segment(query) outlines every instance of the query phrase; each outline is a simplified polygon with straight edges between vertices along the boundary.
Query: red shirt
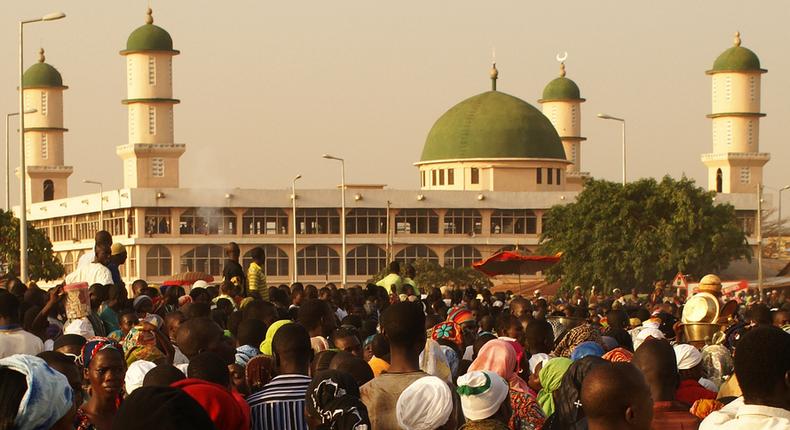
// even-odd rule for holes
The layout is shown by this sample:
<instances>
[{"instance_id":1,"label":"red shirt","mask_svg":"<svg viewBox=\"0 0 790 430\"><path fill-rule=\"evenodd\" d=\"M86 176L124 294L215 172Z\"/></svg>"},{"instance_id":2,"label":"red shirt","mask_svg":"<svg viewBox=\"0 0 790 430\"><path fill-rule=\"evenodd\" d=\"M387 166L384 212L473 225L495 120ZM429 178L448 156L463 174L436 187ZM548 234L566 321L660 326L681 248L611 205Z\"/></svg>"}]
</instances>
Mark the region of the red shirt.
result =
<instances>
[{"instance_id":1,"label":"red shirt","mask_svg":"<svg viewBox=\"0 0 790 430\"><path fill-rule=\"evenodd\" d=\"M700 423L700 419L689 412L689 408L679 402L673 401L655 401L653 406L654 412L653 420L651 426L652 430L697 430Z\"/></svg>"},{"instance_id":2,"label":"red shirt","mask_svg":"<svg viewBox=\"0 0 790 430\"><path fill-rule=\"evenodd\" d=\"M716 399L717 394L705 388L695 380L687 379L681 381L679 387L676 392L676 400L687 404L688 405L692 405L696 400L703 399Z\"/></svg>"}]
</instances>

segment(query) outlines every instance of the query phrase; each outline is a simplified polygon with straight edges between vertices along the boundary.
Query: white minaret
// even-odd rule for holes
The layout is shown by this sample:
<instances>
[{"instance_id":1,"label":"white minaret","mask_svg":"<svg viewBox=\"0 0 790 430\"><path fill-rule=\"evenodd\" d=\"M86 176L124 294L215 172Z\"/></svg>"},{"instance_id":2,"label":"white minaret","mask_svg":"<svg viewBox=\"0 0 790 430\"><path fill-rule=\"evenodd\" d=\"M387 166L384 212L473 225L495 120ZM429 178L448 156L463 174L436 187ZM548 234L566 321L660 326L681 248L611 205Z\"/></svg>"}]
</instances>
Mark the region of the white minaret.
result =
<instances>
[{"instance_id":1,"label":"white minaret","mask_svg":"<svg viewBox=\"0 0 790 430\"><path fill-rule=\"evenodd\" d=\"M63 125L63 91L69 87L63 85L61 74L52 66L45 62L44 50L40 49L38 62L26 70L23 77L24 110L36 109L35 113L26 114L24 140L25 138L26 174L28 197L28 204L68 197L68 178L73 172L73 167L64 165L64 132L68 131Z\"/></svg>"},{"instance_id":2,"label":"white minaret","mask_svg":"<svg viewBox=\"0 0 790 430\"><path fill-rule=\"evenodd\" d=\"M120 52L126 58L127 98L123 102L128 108L128 144L118 146L116 152L123 159L124 187L131 188L175 188L179 186L179 159L185 150L185 144L174 144L173 106L181 101L173 98L172 85L172 57L180 52L173 49L172 39L167 31L153 24L152 9L147 9L146 24L133 31L128 38L126 49Z\"/></svg>"},{"instance_id":3,"label":"white minaret","mask_svg":"<svg viewBox=\"0 0 790 430\"><path fill-rule=\"evenodd\" d=\"M701 155L702 161L708 168L708 189L721 193L752 193L756 191L757 184L762 183L762 168L770 160L770 153L759 153L759 119L766 115L760 112L761 75L767 71L761 68L759 59L754 52L741 46L740 34L736 32L733 46L722 53L715 61L712 69L706 72L712 79L712 113L706 116L712 119L713 152Z\"/></svg>"}]
</instances>

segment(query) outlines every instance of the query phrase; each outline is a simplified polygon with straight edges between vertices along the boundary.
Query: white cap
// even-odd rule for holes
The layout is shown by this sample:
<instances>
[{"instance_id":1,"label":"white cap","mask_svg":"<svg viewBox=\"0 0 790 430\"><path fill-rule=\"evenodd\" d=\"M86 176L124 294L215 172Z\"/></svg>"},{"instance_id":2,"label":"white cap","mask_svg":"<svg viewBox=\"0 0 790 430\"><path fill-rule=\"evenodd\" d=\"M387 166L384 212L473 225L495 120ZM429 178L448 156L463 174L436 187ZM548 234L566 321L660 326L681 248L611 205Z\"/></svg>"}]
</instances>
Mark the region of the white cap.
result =
<instances>
[{"instance_id":1,"label":"white cap","mask_svg":"<svg viewBox=\"0 0 790 430\"><path fill-rule=\"evenodd\" d=\"M677 366L679 370L686 370L691 369L698 365L702 360L702 354L697 348L689 344L678 344L673 347L676 357Z\"/></svg>"},{"instance_id":2,"label":"white cap","mask_svg":"<svg viewBox=\"0 0 790 430\"><path fill-rule=\"evenodd\" d=\"M457 378L458 392L461 399L461 403L464 416L470 420L480 420L488 418L494 415L500 409L502 402L506 400L508 396L509 390L508 384L496 373L488 371L472 371Z\"/></svg>"},{"instance_id":3,"label":"white cap","mask_svg":"<svg viewBox=\"0 0 790 430\"><path fill-rule=\"evenodd\" d=\"M135 389L142 387L145 375L157 365L152 362L144 360L138 360L129 365L126 372L124 380L127 394L131 394Z\"/></svg>"},{"instance_id":4,"label":"white cap","mask_svg":"<svg viewBox=\"0 0 790 430\"><path fill-rule=\"evenodd\" d=\"M202 280L198 280L193 283L191 288L194 289L200 288L204 288L204 289L208 287L208 283L206 281Z\"/></svg>"}]
</instances>

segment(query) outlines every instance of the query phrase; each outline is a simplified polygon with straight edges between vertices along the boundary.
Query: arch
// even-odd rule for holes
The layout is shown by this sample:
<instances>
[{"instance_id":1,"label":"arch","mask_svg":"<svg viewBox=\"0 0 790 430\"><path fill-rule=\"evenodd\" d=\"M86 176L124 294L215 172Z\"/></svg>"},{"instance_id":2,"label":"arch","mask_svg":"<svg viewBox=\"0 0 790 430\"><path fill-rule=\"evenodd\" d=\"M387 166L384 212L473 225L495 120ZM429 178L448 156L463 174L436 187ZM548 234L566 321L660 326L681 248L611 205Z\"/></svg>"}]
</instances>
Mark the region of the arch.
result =
<instances>
[{"instance_id":1,"label":"arch","mask_svg":"<svg viewBox=\"0 0 790 430\"><path fill-rule=\"evenodd\" d=\"M283 250L276 246L272 245L259 245L264 248L266 258L265 263L265 274L268 276L282 276L284 277L289 275L289 259L287 254ZM252 261L252 257L251 254L254 247L245 253L242 259L242 264L246 274L247 269Z\"/></svg>"},{"instance_id":2,"label":"arch","mask_svg":"<svg viewBox=\"0 0 790 430\"><path fill-rule=\"evenodd\" d=\"M386 264L386 251L380 247L375 245L368 244L357 246L348 253L346 259L347 275L376 275Z\"/></svg>"},{"instance_id":3,"label":"arch","mask_svg":"<svg viewBox=\"0 0 790 430\"><path fill-rule=\"evenodd\" d=\"M184 271L200 271L215 276L221 276L222 272L222 264L224 257L224 250L221 246L215 245L200 245L187 252L181 256L181 263Z\"/></svg>"},{"instance_id":4,"label":"arch","mask_svg":"<svg viewBox=\"0 0 790 430\"><path fill-rule=\"evenodd\" d=\"M299 276L315 276L336 275L340 275L340 258L338 253L333 249L325 245L310 245L297 252L298 264L298 272Z\"/></svg>"},{"instance_id":5,"label":"arch","mask_svg":"<svg viewBox=\"0 0 790 430\"><path fill-rule=\"evenodd\" d=\"M47 179L43 181L43 201L49 201L54 200L54 194L55 190L53 181L49 179Z\"/></svg>"},{"instance_id":6,"label":"arch","mask_svg":"<svg viewBox=\"0 0 790 430\"><path fill-rule=\"evenodd\" d=\"M172 257L169 249L161 245L157 245L150 248L149 249L146 254L146 276L170 276L172 273Z\"/></svg>"},{"instance_id":7,"label":"arch","mask_svg":"<svg viewBox=\"0 0 790 430\"><path fill-rule=\"evenodd\" d=\"M723 187L723 174L721 168L718 168L716 174L716 192L718 193L722 193Z\"/></svg>"},{"instance_id":8,"label":"arch","mask_svg":"<svg viewBox=\"0 0 790 430\"><path fill-rule=\"evenodd\" d=\"M449 249L444 256L444 266L453 268L470 267L473 262L481 260L481 254L477 249L470 245L461 245Z\"/></svg>"},{"instance_id":9,"label":"arch","mask_svg":"<svg viewBox=\"0 0 790 430\"><path fill-rule=\"evenodd\" d=\"M397 253L394 260L409 264L417 260L426 260L431 262L438 263L439 261L438 255L429 247L425 245L410 245Z\"/></svg>"},{"instance_id":10,"label":"arch","mask_svg":"<svg viewBox=\"0 0 790 430\"><path fill-rule=\"evenodd\" d=\"M74 269L74 257L72 252L68 251L67 250L64 254L63 263L65 274L67 274L71 273Z\"/></svg>"}]
</instances>

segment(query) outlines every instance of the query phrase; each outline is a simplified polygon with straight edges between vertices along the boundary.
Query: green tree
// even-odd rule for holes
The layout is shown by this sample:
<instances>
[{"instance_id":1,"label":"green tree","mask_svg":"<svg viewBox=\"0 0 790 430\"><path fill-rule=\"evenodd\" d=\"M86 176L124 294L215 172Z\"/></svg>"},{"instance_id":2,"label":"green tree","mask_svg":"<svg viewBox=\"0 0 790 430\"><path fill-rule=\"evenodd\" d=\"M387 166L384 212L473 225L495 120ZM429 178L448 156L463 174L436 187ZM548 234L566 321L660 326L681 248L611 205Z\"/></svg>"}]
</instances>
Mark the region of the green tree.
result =
<instances>
[{"instance_id":1,"label":"green tree","mask_svg":"<svg viewBox=\"0 0 790 430\"><path fill-rule=\"evenodd\" d=\"M654 179L644 179L624 185L600 180L590 180L572 204L552 207L544 221L540 251L545 254L563 253L560 262L549 269L547 275L549 281L561 280L564 289L575 285L603 287L607 292L618 286L622 289L636 287L643 290L659 279L670 279L679 271L699 278L707 273L714 273L725 267L734 259L751 257L751 251L736 220L734 208L728 204L714 204L714 193L703 190L687 179L675 180L667 176L658 182Z\"/></svg>"},{"instance_id":2,"label":"green tree","mask_svg":"<svg viewBox=\"0 0 790 430\"><path fill-rule=\"evenodd\" d=\"M28 255L29 275L31 280L51 280L61 278L64 274L64 267L52 250L52 244L45 234L28 223ZM19 274L19 239L20 235L19 220L9 211L0 211L0 265L7 271Z\"/></svg>"}]
</instances>

